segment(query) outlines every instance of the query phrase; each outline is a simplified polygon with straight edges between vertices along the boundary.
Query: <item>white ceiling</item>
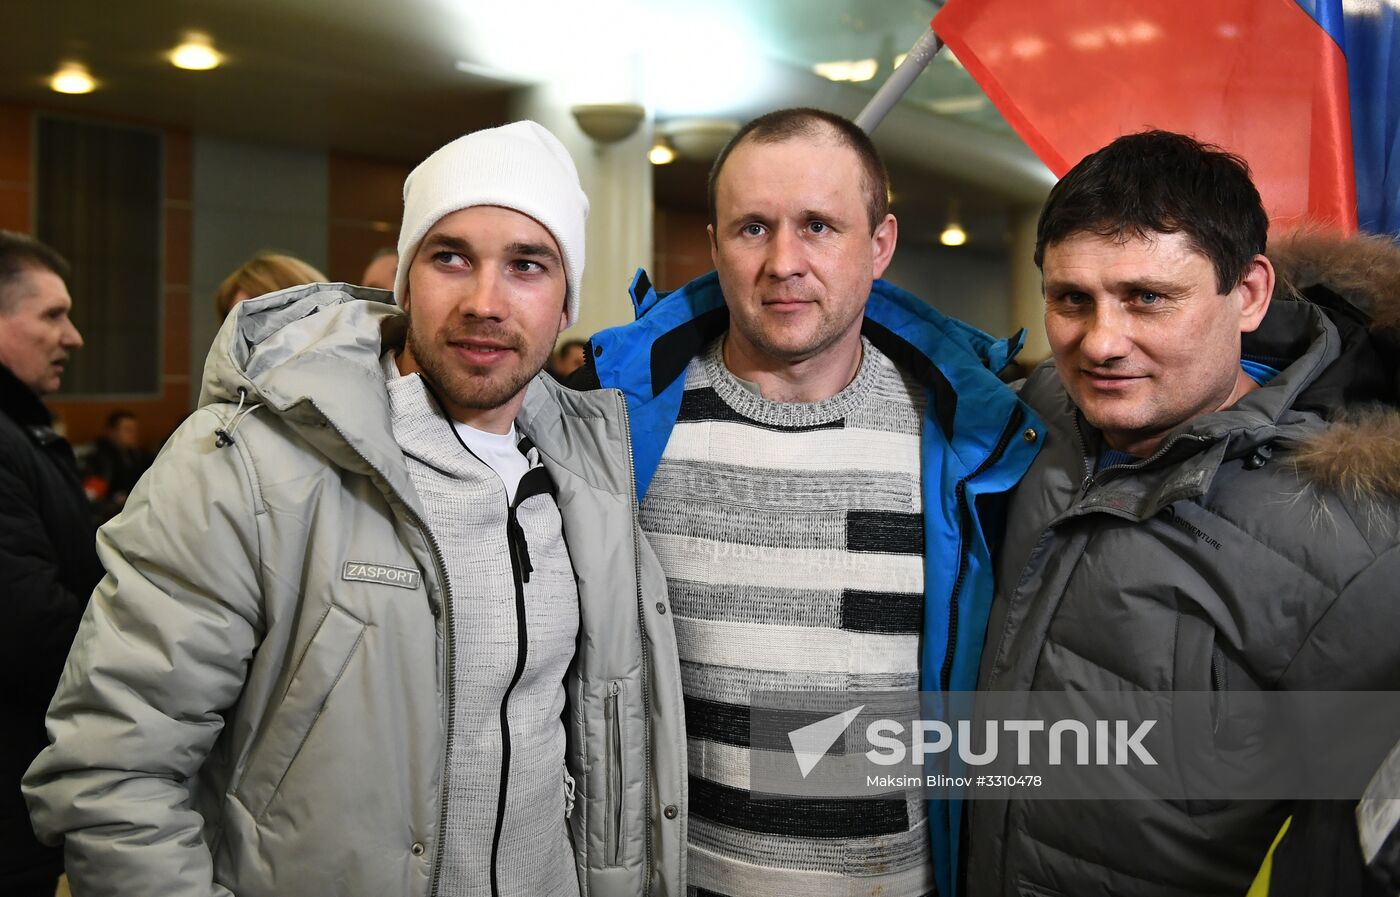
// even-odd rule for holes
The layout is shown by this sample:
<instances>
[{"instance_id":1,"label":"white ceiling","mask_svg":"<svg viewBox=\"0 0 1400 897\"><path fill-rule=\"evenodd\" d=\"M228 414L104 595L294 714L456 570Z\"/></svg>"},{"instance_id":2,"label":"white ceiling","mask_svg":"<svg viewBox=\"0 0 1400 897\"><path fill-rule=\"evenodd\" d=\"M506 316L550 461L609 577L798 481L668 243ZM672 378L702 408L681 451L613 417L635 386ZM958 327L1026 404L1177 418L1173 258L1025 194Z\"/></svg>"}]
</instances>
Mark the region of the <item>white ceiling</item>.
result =
<instances>
[{"instance_id":1,"label":"white ceiling","mask_svg":"<svg viewBox=\"0 0 1400 897\"><path fill-rule=\"evenodd\" d=\"M927 0L553 0L184 0L0 0L0 97L76 112L88 111L192 128L204 132L413 160L464 131L509 120L513 90L548 79L571 86L578 102L620 99L646 103L658 120L698 114L744 118L780 106L808 103L855 115L887 74L894 56L907 50L926 28L936 6ZM969 216L1037 203L1053 180L1013 135L967 75L951 59L938 57L875 136L895 172L900 201L922 209L942 209L950 197L958 197ZM163 57L191 29L208 33L228 62L210 73L176 71ZM93 94L71 98L48 91L45 80L66 58L84 62L102 86ZM817 62L876 60L877 76L861 84L832 84L811 72Z\"/></svg>"}]
</instances>

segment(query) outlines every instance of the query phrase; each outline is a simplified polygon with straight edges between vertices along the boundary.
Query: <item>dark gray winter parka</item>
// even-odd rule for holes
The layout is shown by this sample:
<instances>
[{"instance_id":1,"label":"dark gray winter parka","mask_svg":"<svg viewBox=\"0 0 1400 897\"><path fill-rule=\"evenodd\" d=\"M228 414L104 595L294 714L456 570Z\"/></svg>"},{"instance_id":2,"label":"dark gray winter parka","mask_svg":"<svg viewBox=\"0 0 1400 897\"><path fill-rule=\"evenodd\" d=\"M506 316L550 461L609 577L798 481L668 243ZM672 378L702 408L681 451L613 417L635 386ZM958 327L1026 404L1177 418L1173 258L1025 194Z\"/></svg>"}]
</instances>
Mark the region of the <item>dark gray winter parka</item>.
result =
<instances>
[{"instance_id":1,"label":"dark gray winter parka","mask_svg":"<svg viewBox=\"0 0 1400 897\"><path fill-rule=\"evenodd\" d=\"M1362 342L1376 359L1363 325L1338 327L1317 305L1276 295L1263 327L1245 340L1245 355L1272 358L1282 373L1228 409L1192 420L1168 436L1149 460L1093 472L1101 437L1079 416L1050 362L1035 370L1019 394L1047 424L1044 447L1012 501L980 679L982 689L1063 691L1400 690L1400 415L1393 408L1348 419L1341 401L1376 365L1354 357ZM1289 807L1285 803L1250 802L1191 805L1162 801L1012 800L972 801L968 882L970 897L1165 897L1244 894ZM1400 310L1400 296L1386 286L1352 295L1386 325ZM1361 246L1355 254L1400 273L1400 254L1387 240ZM1317 274L1316 267L1295 260L1292 246L1279 250L1289 273Z\"/></svg>"}]
</instances>

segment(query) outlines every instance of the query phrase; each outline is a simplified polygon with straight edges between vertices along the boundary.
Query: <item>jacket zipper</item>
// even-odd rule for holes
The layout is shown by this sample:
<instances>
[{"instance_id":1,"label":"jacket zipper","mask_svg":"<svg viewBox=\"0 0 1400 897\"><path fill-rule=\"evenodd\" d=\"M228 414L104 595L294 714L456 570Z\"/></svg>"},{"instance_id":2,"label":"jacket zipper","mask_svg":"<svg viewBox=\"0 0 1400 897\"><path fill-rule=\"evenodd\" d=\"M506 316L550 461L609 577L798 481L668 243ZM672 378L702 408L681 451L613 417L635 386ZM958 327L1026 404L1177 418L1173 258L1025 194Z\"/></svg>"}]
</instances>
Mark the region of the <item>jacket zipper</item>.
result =
<instances>
[{"instance_id":1,"label":"jacket zipper","mask_svg":"<svg viewBox=\"0 0 1400 897\"><path fill-rule=\"evenodd\" d=\"M1104 474L1121 470L1142 468L1164 455L1177 444L1188 439L1207 444L1210 440L1191 434L1179 434L1164 443L1148 457L1131 463L1112 465L1095 472L1088 450L1087 441L1084 437L1077 412L1073 418L1076 433L1084 460L1085 476L1080 486L1077 500L1082 500L1093 486L1102 479Z\"/></svg>"},{"instance_id":2,"label":"jacket zipper","mask_svg":"<svg viewBox=\"0 0 1400 897\"><path fill-rule=\"evenodd\" d=\"M619 865L623 822L623 775L621 751L622 742L619 709L620 682L614 681L609 683L604 705L605 737L607 755L605 769L605 787L609 808L605 821L604 842L610 865Z\"/></svg>"},{"instance_id":3,"label":"jacket zipper","mask_svg":"<svg viewBox=\"0 0 1400 897\"><path fill-rule=\"evenodd\" d=\"M507 537L514 587L518 646L517 663L513 676L502 697L499 714L502 744L501 775L496 818L491 851L490 878L492 897L499 897L498 862L500 844L504 826L512 753L508 715L509 701L525 670L528 651L528 638L524 589L532 570L523 531L518 521L516 505L512 504L508 506Z\"/></svg>"},{"instance_id":4,"label":"jacket zipper","mask_svg":"<svg viewBox=\"0 0 1400 897\"><path fill-rule=\"evenodd\" d=\"M966 498L966 484L1000 460L1006 449L1015 430L1019 428L1024 416L1023 407L1018 403L993 450L974 471L958 481L955 488L956 501L960 514L960 547L957 572L953 589L950 596L946 651L939 678L940 690L946 693L950 688L951 672L954 659L955 634L958 621L958 599L967 574L968 561L971 545L972 514Z\"/></svg>"},{"instance_id":5,"label":"jacket zipper","mask_svg":"<svg viewBox=\"0 0 1400 897\"><path fill-rule=\"evenodd\" d=\"M645 628L645 597L642 590L639 529L639 503L635 487L636 477L628 406L620 390L613 390L621 408L629 475L632 524L634 570L640 649L640 693L642 704L644 763L643 770L644 804L642 840L645 848L644 887L649 893L653 867L653 853L650 833L653 798L651 771L653 767L651 719L650 708L649 651Z\"/></svg>"},{"instance_id":6,"label":"jacket zipper","mask_svg":"<svg viewBox=\"0 0 1400 897\"><path fill-rule=\"evenodd\" d=\"M1076 411L1073 415L1074 427L1084 465L1084 476L1079 487L1078 499L1082 499L1086 495L1094 480L1094 474L1092 460L1089 455L1088 446L1081 427L1079 415Z\"/></svg>"},{"instance_id":7,"label":"jacket zipper","mask_svg":"<svg viewBox=\"0 0 1400 897\"><path fill-rule=\"evenodd\" d=\"M443 615L445 662L445 681L444 692L447 712L445 738L440 779L440 813L434 863L432 868L430 893L436 897L440 883L439 878L445 847L445 833L448 821L448 790L446 784L454 730L455 706L454 684L455 680L455 653L452 610L452 597L450 580L440 548L431 531L417 514L412 514L418 521L419 530L426 536L433 551L444 588Z\"/></svg>"},{"instance_id":8,"label":"jacket zipper","mask_svg":"<svg viewBox=\"0 0 1400 897\"><path fill-rule=\"evenodd\" d=\"M452 594L450 580L440 546L427 525L407 502L402 502L406 513L429 545L444 594L442 605L446 669L444 689L447 715L443 760L440 780L443 784L440 790L440 815L434 864L431 873L430 894L434 897L438 894L440 869L443 855L448 811L446 781L448 757L451 751L454 716L454 702L453 686L455 671L452 618ZM327 426L388 485L389 479L368 457L355 450L343 431L332 423L330 419L314 402L310 402Z\"/></svg>"},{"instance_id":9,"label":"jacket zipper","mask_svg":"<svg viewBox=\"0 0 1400 897\"><path fill-rule=\"evenodd\" d=\"M1212 732L1217 732L1221 721L1224 716L1224 707L1227 695L1227 679L1223 653L1218 645L1212 645L1210 668L1212 688L1214 692L1211 697Z\"/></svg>"}]
</instances>

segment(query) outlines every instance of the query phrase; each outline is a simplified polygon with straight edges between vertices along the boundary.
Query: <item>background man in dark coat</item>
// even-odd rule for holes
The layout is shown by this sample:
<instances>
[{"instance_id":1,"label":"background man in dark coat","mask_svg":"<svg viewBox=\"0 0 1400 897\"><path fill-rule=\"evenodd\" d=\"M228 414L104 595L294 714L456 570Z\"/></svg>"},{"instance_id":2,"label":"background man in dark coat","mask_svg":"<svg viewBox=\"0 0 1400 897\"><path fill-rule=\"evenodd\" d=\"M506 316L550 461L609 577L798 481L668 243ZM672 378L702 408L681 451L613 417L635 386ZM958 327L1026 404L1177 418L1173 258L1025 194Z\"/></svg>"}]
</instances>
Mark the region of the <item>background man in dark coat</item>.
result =
<instances>
[{"instance_id":1,"label":"background man in dark coat","mask_svg":"<svg viewBox=\"0 0 1400 897\"><path fill-rule=\"evenodd\" d=\"M52 418L40 398L58 389L68 354L82 346L82 338L68 316L72 304L65 281L68 265L55 251L27 236L0 230L0 569L3 573L0 607L5 622L0 627L0 745L0 893L13 897L52 896L62 869L62 851L41 846L34 836L18 785L24 770L46 744L44 718L88 597L101 577L90 511L69 444L52 429Z\"/></svg>"},{"instance_id":2,"label":"background man in dark coat","mask_svg":"<svg viewBox=\"0 0 1400 897\"><path fill-rule=\"evenodd\" d=\"M91 493L95 488L98 494L91 494L96 522L100 525L120 512L136 483L150 466L153 459L141 446L139 421L133 412L124 409L115 411L108 417L106 430L95 442L81 466L86 477L85 484Z\"/></svg>"}]
</instances>

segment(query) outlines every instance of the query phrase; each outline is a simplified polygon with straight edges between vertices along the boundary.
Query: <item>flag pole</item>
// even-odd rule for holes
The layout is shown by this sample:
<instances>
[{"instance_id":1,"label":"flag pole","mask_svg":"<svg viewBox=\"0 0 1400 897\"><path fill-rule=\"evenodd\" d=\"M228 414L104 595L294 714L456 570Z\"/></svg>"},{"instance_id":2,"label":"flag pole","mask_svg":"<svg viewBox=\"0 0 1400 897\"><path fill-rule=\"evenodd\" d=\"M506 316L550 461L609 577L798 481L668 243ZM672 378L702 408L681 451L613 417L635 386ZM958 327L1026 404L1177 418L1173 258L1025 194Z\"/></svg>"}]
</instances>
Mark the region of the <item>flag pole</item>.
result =
<instances>
[{"instance_id":1,"label":"flag pole","mask_svg":"<svg viewBox=\"0 0 1400 897\"><path fill-rule=\"evenodd\" d=\"M944 45L931 26L918 40L909 51L904 60L894 71L856 118L854 123L868 133L872 133L888 113L899 101Z\"/></svg>"}]
</instances>

